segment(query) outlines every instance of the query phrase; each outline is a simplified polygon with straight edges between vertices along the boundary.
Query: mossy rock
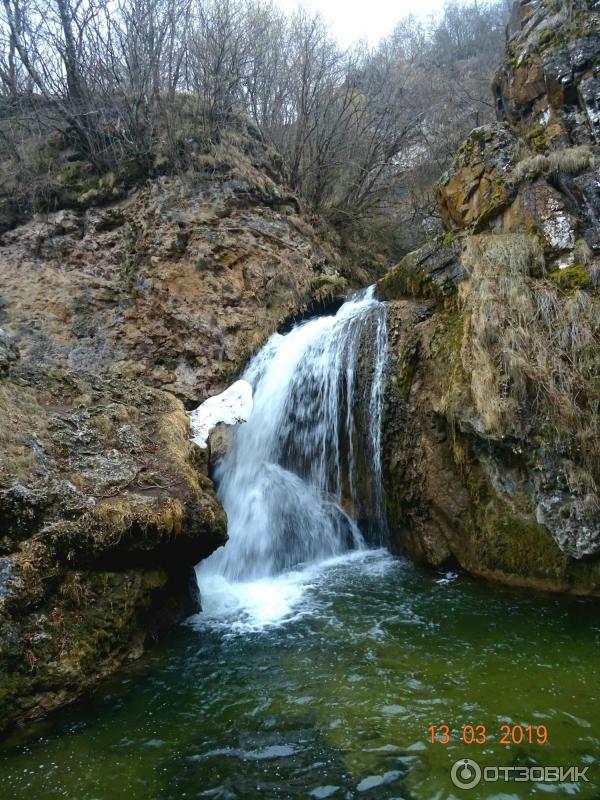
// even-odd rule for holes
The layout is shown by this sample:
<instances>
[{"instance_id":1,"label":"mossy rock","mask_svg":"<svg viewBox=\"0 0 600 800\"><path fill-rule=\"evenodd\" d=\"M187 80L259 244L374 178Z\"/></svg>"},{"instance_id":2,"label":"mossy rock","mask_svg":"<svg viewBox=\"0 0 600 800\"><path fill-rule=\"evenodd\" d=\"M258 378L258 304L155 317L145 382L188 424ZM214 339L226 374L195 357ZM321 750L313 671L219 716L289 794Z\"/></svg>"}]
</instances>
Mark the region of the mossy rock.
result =
<instances>
[{"instance_id":1,"label":"mossy rock","mask_svg":"<svg viewBox=\"0 0 600 800\"><path fill-rule=\"evenodd\" d=\"M466 486L471 499L472 511L471 517L454 539L452 549L462 566L470 572L509 584L524 586L545 590L600 595L600 559L573 559L560 548L548 528L538 522L528 497L519 491L512 497L501 495L488 479L469 436L461 436L461 448L465 455L462 467ZM516 454L502 444L488 449L486 460L492 457L500 469L514 469L518 475L527 472L527 457Z\"/></svg>"},{"instance_id":2,"label":"mossy rock","mask_svg":"<svg viewBox=\"0 0 600 800\"><path fill-rule=\"evenodd\" d=\"M96 375L54 367L35 367L15 361L1 381L0 412L12 421L0 445L0 552L3 569L2 592L0 598L0 684L6 691L0 697L0 730L74 699L103 676L117 669L129 655L140 655L146 641L192 612L189 576L192 566L226 541L226 518L207 476L199 474L207 459L190 440L189 420L181 403L170 394L118 375Z\"/></svg>"},{"instance_id":3,"label":"mossy rock","mask_svg":"<svg viewBox=\"0 0 600 800\"><path fill-rule=\"evenodd\" d=\"M409 298L441 300L455 292L457 284L464 278L465 274L461 263L456 254L456 238L451 234L406 255L396 266L392 267L377 284L376 295L383 300L393 300Z\"/></svg>"},{"instance_id":4,"label":"mossy rock","mask_svg":"<svg viewBox=\"0 0 600 800\"><path fill-rule=\"evenodd\" d=\"M348 292L349 287L348 282L345 278L337 274L327 275L329 274L322 274L315 278L311 283L309 292L314 302L319 303L324 303L335 298L340 298L345 297Z\"/></svg>"},{"instance_id":5,"label":"mossy rock","mask_svg":"<svg viewBox=\"0 0 600 800\"><path fill-rule=\"evenodd\" d=\"M421 298L441 298L442 294L440 288L432 281L427 273L415 266L408 255L396 266L389 271L379 283L377 292L380 299Z\"/></svg>"},{"instance_id":6,"label":"mossy rock","mask_svg":"<svg viewBox=\"0 0 600 800\"><path fill-rule=\"evenodd\" d=\"M585 289L590 285L590 280L586 270L580 265L574 264L567 267L550 272L548 278L561 289L567 292L572 292L581 289Z\"/></svg>"},{"instance_id":7,"label":"mossy rock","mask_svg":"<svg viewBox=\"0 0 600 800\"><path fill-rule=\"evenodd\" d=\"M536 124L525 133L525 138L531 147L538 153L543 154L548 150L548 144L545 125Z\"/></svg>"}]
</instances>

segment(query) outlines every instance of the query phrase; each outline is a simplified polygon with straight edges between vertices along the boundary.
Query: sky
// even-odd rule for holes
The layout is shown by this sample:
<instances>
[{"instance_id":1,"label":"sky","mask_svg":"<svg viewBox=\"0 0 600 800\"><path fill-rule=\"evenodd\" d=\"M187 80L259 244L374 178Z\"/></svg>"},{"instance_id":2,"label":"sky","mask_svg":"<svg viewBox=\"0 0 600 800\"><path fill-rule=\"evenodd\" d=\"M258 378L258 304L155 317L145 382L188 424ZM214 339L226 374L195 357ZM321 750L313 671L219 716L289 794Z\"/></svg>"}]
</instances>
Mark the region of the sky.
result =
<instances>
[{"instance_id":1,"label":"sky","mask_svg":"<svg viewBox=\"0 0 600 800\"><path fill-rule=\"evenodd\" d=\"M367 39L369 44L375 45L382 36L390 32L398 20L412 13L421 16L425 16L440 9L444 0L305 0L301 3L308 11L319 11L330 24L333 32L344 47L359 39ZM300 4L299 0L277 0L278 4L288 12L295 10Z\"/></svg>"}]
</instances>

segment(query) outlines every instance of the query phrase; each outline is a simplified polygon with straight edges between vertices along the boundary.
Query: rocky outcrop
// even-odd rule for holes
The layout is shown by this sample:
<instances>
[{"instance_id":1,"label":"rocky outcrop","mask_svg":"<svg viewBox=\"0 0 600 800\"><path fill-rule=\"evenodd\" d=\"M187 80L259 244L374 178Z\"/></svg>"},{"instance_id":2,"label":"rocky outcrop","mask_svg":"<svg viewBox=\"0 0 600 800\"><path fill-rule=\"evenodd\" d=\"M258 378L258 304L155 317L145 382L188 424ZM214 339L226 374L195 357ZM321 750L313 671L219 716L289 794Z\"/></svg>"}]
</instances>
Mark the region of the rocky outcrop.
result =
<instances>
[{"instance_id":1,"label":"rocky outcrop","mask_svg":"<svg viewBox=\"0 0 600 800\"><path fill-rule=\"evenodd\" d=\"M509 31L507 60L494 81L500 123L474 130L438 186L438 202L447 233L401 262L379 283L378 294L389 301L390 359L384 444L386 495L396 547L432 564L457 563L470 572L510 583L578 593L600 594L600 238L598 146L594 110L600 41L596 3L564 3L516 2Z\"/></svg>"},{"instance_id":2,"label":"rocky outcrop","mask_svg":"<svg viewBox=\"0 0 600 800\"><path fill-rule=\"evenodd\" d=\"M50 210L27 219L22 209L15 216L10 198L0 198L0 418L0 730L70 701L129 659L140 654L147 643L198 606L191 567L226 541L226 519L208 476L208 454L190 441L190 425L182 401L190 408L225 388L271 332L299 317L337 303L353 283L365 282L365 274L347 265L334 246L332 234L318 234L285 186L280 161L249 123L232 119L211 145L190 138L186 174L119 175L98 176L55 143Z\"/></svg>"},{"instance_id":3,"label":"rocky outcrop","mask_svg":"<svg viewBox=\"0 0 600 800\"><path fill-rule=\"evenodd\" d=\"M94 371L110 369L113 374L140 378L148 384L170 391L192 406L227 387L247 358L281 325L311 310L318 310L346 294L351 283L365 283L366 275L343 260L333 244L313 228L294 196L287 191L277 160L252 130L225 130L213 151L197 154L194 170L180 176L158 176L124 191L90 197L85 183L68 199L71 207L52 213L37 214L32 220L3 234L0 244L0 282L2 289L0 324L15 338L24 359Z\"/></svg>"},{"instance_id":4,"label":"rocky outcrop","mask_svg":"<svg viewBox=\"0 0 600 800\"><path fill-rule=\"evenodd\" d=\"M538 150L542 151L549 147L563 147L570 144L598 143L600 134L598 54L600 47L600 10L595 0L572 0L565 2L545 0L514 3L508 30L507 58L495 76L493 87L498 114Z\"/></svg>"},{"instance_id":5,"label":"rocky outcrop","mask_svg":"<svg viewBox=\"0 0 600 800\"><path fill-rule=\"evenodd\" d=\"M0 381L0 414L7 424L3 426L0 447L0 730L70 701L146 647L146 643L199 606L191 567L226 541L226 519L206 474L206 457L189 439L189 421L181 402L169 394L134 381L73 371L60 367L38 367L17 362Z\"/></svg>"}]
</instances>

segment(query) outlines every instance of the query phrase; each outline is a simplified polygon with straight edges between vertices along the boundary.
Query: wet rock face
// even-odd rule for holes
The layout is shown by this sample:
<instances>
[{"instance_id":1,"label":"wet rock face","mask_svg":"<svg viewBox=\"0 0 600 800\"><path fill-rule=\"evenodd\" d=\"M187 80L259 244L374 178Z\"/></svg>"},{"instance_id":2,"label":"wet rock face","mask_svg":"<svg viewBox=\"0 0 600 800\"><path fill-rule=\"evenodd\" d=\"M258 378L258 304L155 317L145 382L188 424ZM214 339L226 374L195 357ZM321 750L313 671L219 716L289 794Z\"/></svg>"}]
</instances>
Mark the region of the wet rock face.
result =
<instances>
[{"instance_id":1,"label":"wet rock face","mask_svg":"<svg viewBox=\"0 0 600 800\"><path fill-rule=\"evenodd\" d=\"M577 593L600 594L600 237L598 147L595 114L600 9L595 2L515 2L505 61L494 83L501 123L474 130L440 183L437 202L448 233L406 257L378 283L378 295L389 301L390 352L384 445L386 495L396 546L431 564L458 563L471 572L509 583Z\"/></svg>"},{"instance_id":2,"label":"wet rock face","mask_svg":"<svg viewBox=\"0 0 600 800\"><path fill-rule=\"evenodd\" d=\"M133 381L74 372L59 367L45 368L17 365L0 383L0 416L8 421L0 445L0 728L29 719L77 697L101 677L142 652L147 642L197 607L197 594L189 592L191 567L226 541L226 519L206 473L206 457L190 442L188 418L181 403L171 395Z\"/></svg>"}]
</instances>

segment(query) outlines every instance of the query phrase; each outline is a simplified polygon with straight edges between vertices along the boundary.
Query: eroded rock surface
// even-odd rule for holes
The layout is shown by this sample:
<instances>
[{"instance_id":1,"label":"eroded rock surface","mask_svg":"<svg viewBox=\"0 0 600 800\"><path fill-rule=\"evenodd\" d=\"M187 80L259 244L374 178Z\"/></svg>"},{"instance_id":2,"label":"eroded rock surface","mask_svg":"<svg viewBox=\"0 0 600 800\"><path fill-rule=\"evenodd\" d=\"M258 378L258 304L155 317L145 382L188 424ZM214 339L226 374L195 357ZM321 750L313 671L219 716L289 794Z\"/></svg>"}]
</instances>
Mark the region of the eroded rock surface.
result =
<instances>
[{"instance_id":1,"label":"eroded rock surface","mask_svg":"<svg viewBox=\"0 0 600 800\"><path fill-rule=\"evenodd\" d=\"M600 187L598 135L594 110L598 102L599 9L593 2L556 3L516 2L507 44L507 58L494 83L500 123L473 131L439 184L438 199L447 233L404 260L379 282L378 294L389 301L390 359L384 443L386 495L397 547L431 564L457 563L473 573L518 585L600 595L600 216L597 212Z\"/></svg>"},{"instance_id":2,"label":"eroded rock surface","mask_svg":"<svg viewBox=\"0 0 600 800\"><path fill-rule=\"evenodd\" d=\"M145 648L146 643L199 606L192 566L226 541L226 519L206 474L206 457L189 439L189 420L181 402L169 394L134 381L71 371L61 367L37 367L17 362L0 381L0 414L4 422L0 442L0 730L70 701Z\"/></svg>"},{"instance_id":3,"label":"eroded rock surface","mask_svg":"<svg viewBox=\"0 0 600 800\"><path fill-rule=\"evenodd\" d=\"M316 311L347 293L350 283L365 283L366 275L343 260L333 245L316 232L301 210L297 199L287 191L274 158L248 132L245 148L231 146L218 158L209 158L194 171L178 177L160 176L99 208L74 197L74 208L36 216L33 220L4 233L0 242L1 326L16 339L23 359L94 371L110 369L114 374L142 378L146 383L170 391L194 406L229 386L248 357L283 323L312 309Z\"/></svg>"}]
</instances>

